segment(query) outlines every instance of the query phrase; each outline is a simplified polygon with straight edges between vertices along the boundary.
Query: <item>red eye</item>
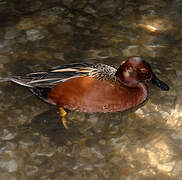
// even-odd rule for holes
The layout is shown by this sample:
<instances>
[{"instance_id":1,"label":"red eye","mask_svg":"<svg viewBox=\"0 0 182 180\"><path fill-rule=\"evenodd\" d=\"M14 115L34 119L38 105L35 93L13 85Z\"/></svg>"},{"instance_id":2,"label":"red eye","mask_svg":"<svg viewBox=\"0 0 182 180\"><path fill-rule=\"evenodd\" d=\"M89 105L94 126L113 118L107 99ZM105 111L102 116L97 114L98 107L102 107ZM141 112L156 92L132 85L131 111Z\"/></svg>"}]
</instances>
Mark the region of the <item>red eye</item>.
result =
<instances>
[{"instance_id":1,"label":"red eye","mask_svg":"<svg viewBox=\"0 0 182 180\"><path fill-rule=\"evenodd\" d=\"M141 68L140 71L142 73L148 73L148 70L144 68Z\"/></svg>"},{"instance_id":2,"label":"red eye","mask_svg":"<svg viewBox=\"0 0 182 180\"><path fill-rule=\"evenodd\" d=\"M130 74L134 73L133 72L133 68L132 67L128 67L127 72Z\"/></svg>"}]
</instances>

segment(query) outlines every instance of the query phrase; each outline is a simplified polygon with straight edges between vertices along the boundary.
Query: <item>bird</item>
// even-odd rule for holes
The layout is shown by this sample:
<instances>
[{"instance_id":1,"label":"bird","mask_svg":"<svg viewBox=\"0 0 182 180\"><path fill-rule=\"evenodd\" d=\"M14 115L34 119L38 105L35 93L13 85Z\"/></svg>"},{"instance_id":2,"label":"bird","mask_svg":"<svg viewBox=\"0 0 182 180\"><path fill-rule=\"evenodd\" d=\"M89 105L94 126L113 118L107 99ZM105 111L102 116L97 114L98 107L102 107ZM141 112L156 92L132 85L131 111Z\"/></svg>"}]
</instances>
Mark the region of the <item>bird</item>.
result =
<instances>
[{"instance_id":1,"label":"bird","mask_svg":"<svg viewBox=\"0 0 182 180\"><path fill-rule=\"evenodd\" d=\"M66 65L58 66L42 72L29 73L23 76L13 76L8 78L4 78L5 81L10 81L26 87L30 89L30 91L44 101L50 104L59 106L59 110L64 127L68 128L65 117L67 113L65 109L75 111L92 113L93 112L101 112L105 113L110 112L121 112L136 107L144 102L147 98L149 93L149 89L146 83L150 82L164 91L169 91L169 86L158 78L154 73L150 65L141 57L137 56L133 56L122 62L117 69L108 65L100 63L74 63Z\"/></svg>"}]
</instances>

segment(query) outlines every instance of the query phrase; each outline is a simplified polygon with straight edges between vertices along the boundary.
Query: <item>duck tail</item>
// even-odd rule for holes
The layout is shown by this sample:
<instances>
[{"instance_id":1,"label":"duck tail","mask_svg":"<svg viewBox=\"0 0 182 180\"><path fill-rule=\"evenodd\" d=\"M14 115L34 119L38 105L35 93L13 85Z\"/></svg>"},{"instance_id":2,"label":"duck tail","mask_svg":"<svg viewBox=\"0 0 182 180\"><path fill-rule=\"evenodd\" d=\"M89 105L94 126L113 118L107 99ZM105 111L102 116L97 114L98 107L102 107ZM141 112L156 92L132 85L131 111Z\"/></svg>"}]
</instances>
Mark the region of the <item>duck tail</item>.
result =
<instances>
[{"instance_id":1,"label":"duck tail","mask_svg":"<svg viewBox=\"0 0 182 180\"><path fill-rule=\"evenodd\" d=\"M27 83L31 80L30 79L24 78L20 76L14 76L6 79L8 80L6 81L10 81L18 84L29 88L30 88L34 87L32 86Z\"/></svg>"},{"instance_id":2,"label":"duck tail","mask_svg":"<svg viewBox=\"0 0 182 180\"><path fill-rule=\"evenodd\" d=\"M48 95L51 89L47 87L36 87L32 86L27 83L28 82L26 78L24 80L23 78L19 76L14 76L16 77L8 77L4 78L0 77L0 83L2 82L6 82L10 81L18 84L29 88L31 92L47 103L55 105L57 104L55 103L50 99L49 99Z\"/></svg>"},{"instance_id":3,"label":"duck tail","mask_svg":"<svg viewBox=\"0 0 182 180\"><path fill-rule=\"evenodd\" d=\"M23 78L20 76L15 76L13 77L0 77L0 84L2 82L6 82L10 81L18 84L23 86L31 88L32 87L34 87L30 85L26 82L29 82L31 80L24 78Z\"/></svg>"}]
</instances>

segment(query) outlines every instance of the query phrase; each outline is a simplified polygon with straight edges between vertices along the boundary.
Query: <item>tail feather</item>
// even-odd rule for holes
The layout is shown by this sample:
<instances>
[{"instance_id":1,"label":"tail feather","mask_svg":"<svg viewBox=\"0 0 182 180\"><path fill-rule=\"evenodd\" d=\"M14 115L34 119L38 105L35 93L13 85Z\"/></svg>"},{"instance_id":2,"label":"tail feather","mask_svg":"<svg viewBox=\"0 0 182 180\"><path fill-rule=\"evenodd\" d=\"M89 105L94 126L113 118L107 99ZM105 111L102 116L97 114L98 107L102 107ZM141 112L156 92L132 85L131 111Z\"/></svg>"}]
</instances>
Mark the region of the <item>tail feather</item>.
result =
<instances>
[{"instance_id":1,"label":"tail feather","mask_svg":"<svg viewBox=\"0 0 182 180\"><path fill-rule=\"evenodd\" d=\"M33 86L27 83L30 82L30 78L23 78L20 76L15 76L10 78L9 77L9 81L11 81L23 86L30 88L34 87Z\"/></svg>"},{"instance_id":2,"label":"tail feather","mask_svg":"<svg viewBox=\"0 0 182 180\"><path fill-rule=\"evenodd\" d=\"M15 77L11 77L1 78L0 76L0 82L6 82L10 81L14 82L23 86L30 87L28 88L34 87L30 85L29 86L28 81L29 83L32 78L31 79L29 78L23 78L20 76L13 76Z\"/></svg>"},{"instance_id":3,"label":"tail feather","mask_svg":"<svg viewBox=\"0 0 182 180\"><path fill-rule=\"evenodd\" d=\"M34 94L44 101L50 104L56 105L55 101L54 103L51 99L49 99L48 95L50 91L50 88L46 87L35 87L28 84L28 82L30 82L32 78L28 78L28 77L23 78L20 76L13 76L15 77L5 78L0 78L0 82L6 82L11 81L23 86L28 87L33 94Z\"/></svg>"}]
</instances>

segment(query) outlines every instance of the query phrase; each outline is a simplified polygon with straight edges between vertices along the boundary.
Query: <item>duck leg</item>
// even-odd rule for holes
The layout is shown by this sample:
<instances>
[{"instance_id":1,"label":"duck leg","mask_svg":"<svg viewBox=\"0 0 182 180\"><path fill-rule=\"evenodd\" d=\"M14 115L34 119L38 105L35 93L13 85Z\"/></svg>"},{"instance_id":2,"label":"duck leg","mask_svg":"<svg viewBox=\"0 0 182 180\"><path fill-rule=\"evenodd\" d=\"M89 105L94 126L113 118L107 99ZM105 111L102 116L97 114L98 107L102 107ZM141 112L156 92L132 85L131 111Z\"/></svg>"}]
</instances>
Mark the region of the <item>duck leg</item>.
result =
<instances>
[{"instance_id":1,"label":"duck leg","mask_svg":"<svg viewBox=\"0 0 182 180\"><path fill-rule=\"evenodd\" d=\"M67 113L62 106L61 108L60 106L59 110L59 114L60 112L62 122L64 127L67 129L68 129L67 122L67 120L65 116L67 115Z\"/></svg>"}]
</instances>

